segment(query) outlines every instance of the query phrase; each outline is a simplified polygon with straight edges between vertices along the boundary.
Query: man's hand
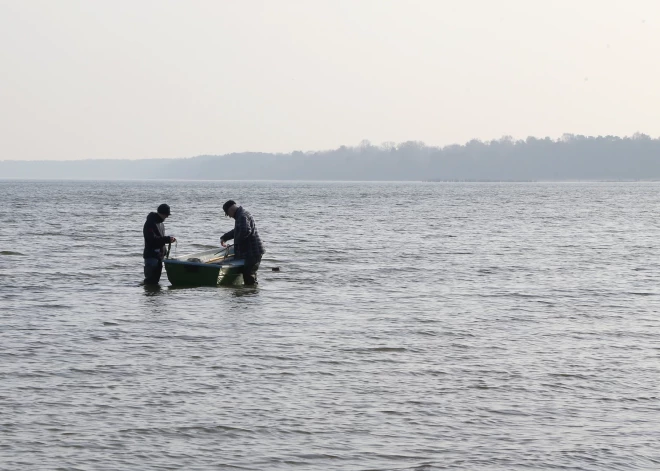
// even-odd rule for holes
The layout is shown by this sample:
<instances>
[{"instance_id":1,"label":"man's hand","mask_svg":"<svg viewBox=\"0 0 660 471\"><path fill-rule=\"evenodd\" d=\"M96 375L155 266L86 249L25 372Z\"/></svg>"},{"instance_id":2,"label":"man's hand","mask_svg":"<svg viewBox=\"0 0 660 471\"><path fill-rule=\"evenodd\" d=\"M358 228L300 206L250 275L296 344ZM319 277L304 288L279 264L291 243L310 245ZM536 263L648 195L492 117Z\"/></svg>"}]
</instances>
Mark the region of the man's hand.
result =
<instances>
[{"instance_id":1,"label":"man's hand","mask_svg":"<svg viewBox=\"0 0 660 471\"><path fill-rule=\"evenodd\" d=\"M226 247L226 243L224 239L221 238L220 240L221 246Z\"/></svg>"},{"instance_id":2,"label":"man's hand","mask_svg":"<svg viewBox=\"0 0 660 471\"><path fill-rule=\"evenodd\" d=\"M176 238L172 236L170 236L170 243L174 243L176 242Z\"/></svg>"}]
</instances>

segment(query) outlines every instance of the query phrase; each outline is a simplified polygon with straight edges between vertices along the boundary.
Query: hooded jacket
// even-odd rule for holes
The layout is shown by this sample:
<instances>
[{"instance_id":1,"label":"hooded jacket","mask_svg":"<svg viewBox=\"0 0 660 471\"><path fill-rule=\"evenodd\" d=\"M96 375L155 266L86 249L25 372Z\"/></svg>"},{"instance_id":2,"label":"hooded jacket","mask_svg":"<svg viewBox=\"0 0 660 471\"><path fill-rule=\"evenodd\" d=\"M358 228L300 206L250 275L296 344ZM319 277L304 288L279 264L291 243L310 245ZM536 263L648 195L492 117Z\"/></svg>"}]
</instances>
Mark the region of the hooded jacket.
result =
<instances>
[{"instance_id":1,"label":"hooded jacket","mask_svg":"<svg viewBox=\"0 0 660 471\"><path fill-rule=\"evenodd\" d=\"M143 227L143 233L145 241L145 246L143 254L143 258L157 258L161 260L164 258L165 252L164 246L170 242L171 238L165 234L164 220L155 212L150 212Z\"/></svg>"}]
</instances>

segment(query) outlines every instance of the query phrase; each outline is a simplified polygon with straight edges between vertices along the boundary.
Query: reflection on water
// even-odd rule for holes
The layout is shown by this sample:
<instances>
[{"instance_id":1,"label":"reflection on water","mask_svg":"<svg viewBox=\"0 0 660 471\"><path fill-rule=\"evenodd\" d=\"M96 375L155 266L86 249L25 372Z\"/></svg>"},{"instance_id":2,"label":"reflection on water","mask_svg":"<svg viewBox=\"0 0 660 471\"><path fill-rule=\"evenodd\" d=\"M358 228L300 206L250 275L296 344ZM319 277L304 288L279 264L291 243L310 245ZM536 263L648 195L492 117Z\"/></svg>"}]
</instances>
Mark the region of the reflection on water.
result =
<instances>
[{"instance_id":1,"label":"reflection on water","mask_svg":"<svg viewBox=\"0 0 660 471\"><path fill-rule=\"evenodd\" d=\"M159 295L163 289L160 284L143 284L144 292L146 296L152 296Z\"/></svg>"},{"instance_id":2,"label":"reflection on water","mask_svg":"<svg viewBox=\"0 0 660 471\"><path fill-rule=\"evenodd\" d=\"M226 288L232 289L231 290L232 297L240 298L241 297L251 297L259 295L259 286L252 286L238 285L236 286L231 286Z\"/></svg>"}]
</instances>

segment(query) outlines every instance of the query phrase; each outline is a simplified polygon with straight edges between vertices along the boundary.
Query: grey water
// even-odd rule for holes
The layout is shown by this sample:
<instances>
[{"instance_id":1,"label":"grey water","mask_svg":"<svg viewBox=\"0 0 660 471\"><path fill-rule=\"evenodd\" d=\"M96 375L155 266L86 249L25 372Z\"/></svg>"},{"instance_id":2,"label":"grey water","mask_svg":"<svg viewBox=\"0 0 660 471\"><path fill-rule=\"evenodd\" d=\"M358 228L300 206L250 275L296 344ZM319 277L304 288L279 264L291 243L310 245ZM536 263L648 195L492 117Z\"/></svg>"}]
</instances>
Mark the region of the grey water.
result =
<instances>
[{"instance_id":1,"label":"grey water","mask_svg":"<svg viewBox=\"0 0 660 471\"><path fill-rule=\"evenodd\" d=\"M351 470L660 470L660 183L472 183L151 181L147 182L16 181L0 180L0 470ZM142 287L142 225L147 214L165 201L173 209L165 228L179 240L172 252L181 255L214 246L234 222L221 216L221 204L231 197L252 212L267 249L258 287L172 288L164 273L159 288Z\"/></svg>"}]
</instances>

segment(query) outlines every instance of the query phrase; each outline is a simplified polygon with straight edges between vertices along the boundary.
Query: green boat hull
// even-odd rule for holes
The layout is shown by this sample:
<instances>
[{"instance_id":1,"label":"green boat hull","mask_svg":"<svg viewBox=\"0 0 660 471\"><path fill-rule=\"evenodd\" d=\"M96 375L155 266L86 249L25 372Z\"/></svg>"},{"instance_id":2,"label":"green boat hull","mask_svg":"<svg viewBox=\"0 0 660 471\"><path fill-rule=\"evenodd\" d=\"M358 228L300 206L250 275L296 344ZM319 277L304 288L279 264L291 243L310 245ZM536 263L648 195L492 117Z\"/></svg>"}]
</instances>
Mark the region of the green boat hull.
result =
<instances>
[{"instance_id":1,"label":"green boat hull","mask_svg":"<svg viewBox=\"0 0 660 471\"><path fill-rule=\"evenodd\" d=\"M164 260L164 264L168 279L173 286L211 286L239 284L242 280L242 274L243 260L234 260L232 249L215 249L212 250Z\"/></svg>"}]
</instances>

